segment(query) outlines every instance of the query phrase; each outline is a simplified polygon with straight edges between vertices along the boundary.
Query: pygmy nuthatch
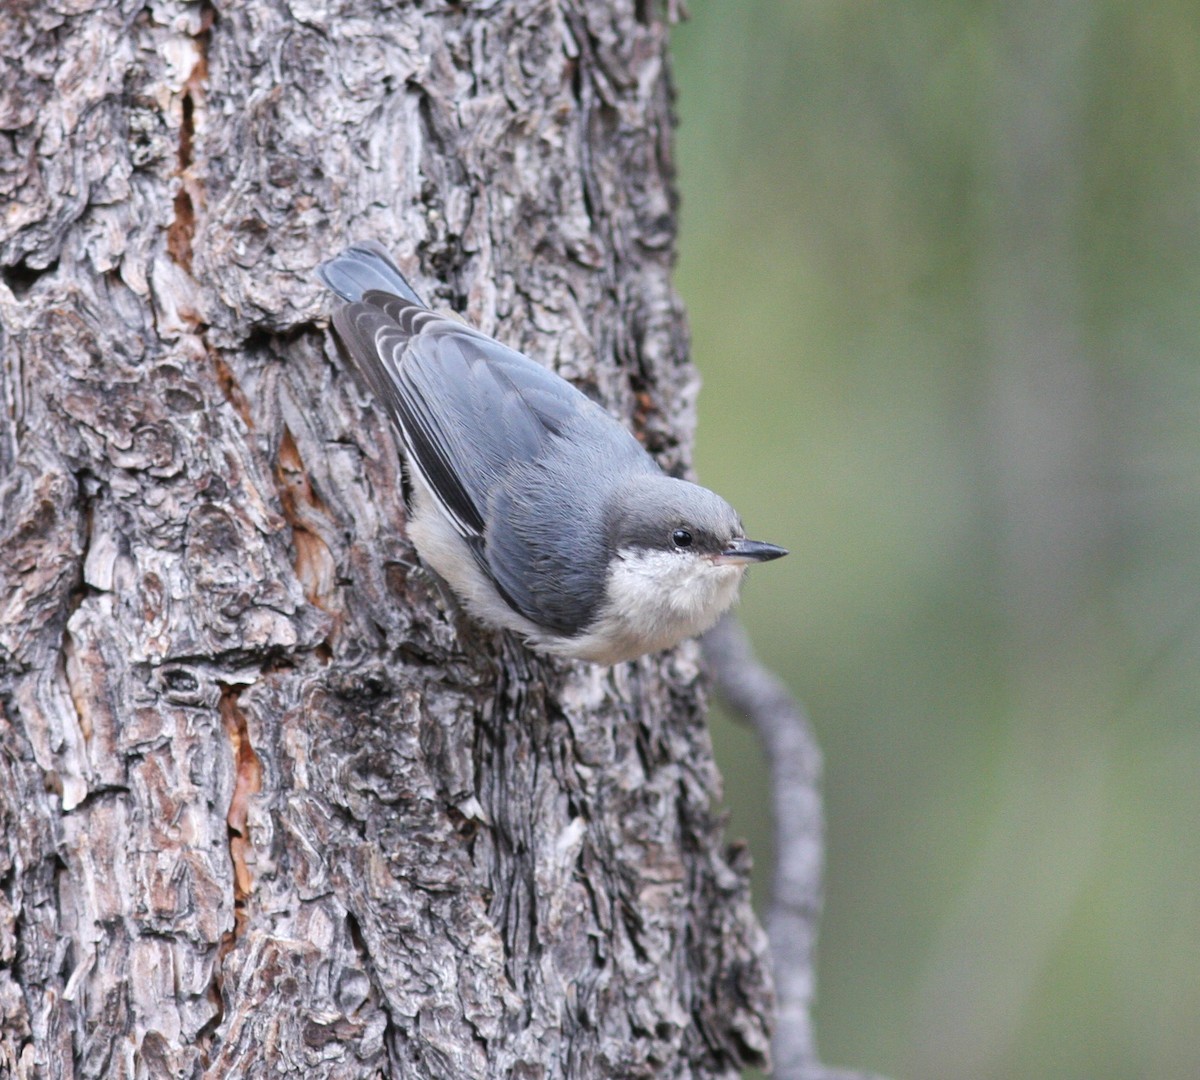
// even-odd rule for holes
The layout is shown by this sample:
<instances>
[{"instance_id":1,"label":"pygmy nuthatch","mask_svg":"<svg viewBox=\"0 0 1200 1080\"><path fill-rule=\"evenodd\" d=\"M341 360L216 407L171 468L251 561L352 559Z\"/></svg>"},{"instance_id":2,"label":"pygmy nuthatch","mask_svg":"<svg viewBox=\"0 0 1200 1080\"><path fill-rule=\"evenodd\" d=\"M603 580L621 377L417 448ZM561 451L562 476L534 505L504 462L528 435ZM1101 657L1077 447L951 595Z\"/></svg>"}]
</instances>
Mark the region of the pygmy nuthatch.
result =
<instances>
[{"instance_id":1,"label":"pygmy nuthatch","mask_svg":"<svg viewBox=\"0 0 1200 1080\"><path fill-rule=\"evenodd\" d=\"M444 579L474 617L491 627L513 630L533 649L608 665L667 648L710 627L734 601L746 566L786 555L781 547L746 539L739 516L722 498L703 487L667 476L623 425L560 376L482 333L424 307L381 244L365 242L353 245L317 269L322 281L345 301L333 315L333 324L352 361L399 432L407 470L408 534L422 560Z\"/></svg>"}]
</instances>

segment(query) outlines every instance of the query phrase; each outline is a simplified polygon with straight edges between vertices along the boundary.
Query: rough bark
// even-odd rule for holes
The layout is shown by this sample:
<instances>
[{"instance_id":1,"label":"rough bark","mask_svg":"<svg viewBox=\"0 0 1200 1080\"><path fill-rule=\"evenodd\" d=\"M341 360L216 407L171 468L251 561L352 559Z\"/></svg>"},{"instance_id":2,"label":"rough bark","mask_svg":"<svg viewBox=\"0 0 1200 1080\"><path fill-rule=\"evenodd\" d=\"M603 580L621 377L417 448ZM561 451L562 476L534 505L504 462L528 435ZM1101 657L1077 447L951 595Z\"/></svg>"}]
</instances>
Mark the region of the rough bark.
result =
<instances>
[{"instance_id":1,"label":"rough bark","mask_svg":"<svg viewBox=\"0 0 1200 1080\"><path fill-rule=\"evenodd\" d=\"M668 468L686 470L696 388L680 306L668 283L674 238L666 29L653 4L588 0L406 5L269 0L251 4L66 0L58 4L8 4L0 14L0 330L0 1074L23 1077L256 1076L303 1070L310 1077L730 1077L765 1057L772 997L743 858L723 846L697 646L611 670L545 661L448 613L405 540L395 441L332 349L313 265L347 240L372 235L391 245L421 291L559 370L624 416Z\"/></svg>"}]
</instances>

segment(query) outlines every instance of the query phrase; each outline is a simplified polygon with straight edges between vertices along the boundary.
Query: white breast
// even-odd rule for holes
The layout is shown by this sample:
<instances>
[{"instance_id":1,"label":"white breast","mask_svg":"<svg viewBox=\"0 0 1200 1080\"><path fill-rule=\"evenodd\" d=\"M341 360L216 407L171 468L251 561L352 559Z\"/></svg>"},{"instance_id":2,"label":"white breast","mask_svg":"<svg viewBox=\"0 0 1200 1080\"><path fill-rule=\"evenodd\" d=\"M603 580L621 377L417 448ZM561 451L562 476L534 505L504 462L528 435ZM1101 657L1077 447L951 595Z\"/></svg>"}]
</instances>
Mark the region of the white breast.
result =
<instances>
[{"instance_id":1,"label":"white breast","mask_svg":"<svg viewBox=\"0 0 1200 1080\"><path fill-rule=\"evenodd\" d=\"M440 509L427 484L417 470L410 468L409 475L413 491L412 506L407 531L422 560L444 579L472 616L487 626L513 631L525 639L535 643L546 634L544 630L512 609L480 569L467 543Z\"/></svg>"}]
</instances>

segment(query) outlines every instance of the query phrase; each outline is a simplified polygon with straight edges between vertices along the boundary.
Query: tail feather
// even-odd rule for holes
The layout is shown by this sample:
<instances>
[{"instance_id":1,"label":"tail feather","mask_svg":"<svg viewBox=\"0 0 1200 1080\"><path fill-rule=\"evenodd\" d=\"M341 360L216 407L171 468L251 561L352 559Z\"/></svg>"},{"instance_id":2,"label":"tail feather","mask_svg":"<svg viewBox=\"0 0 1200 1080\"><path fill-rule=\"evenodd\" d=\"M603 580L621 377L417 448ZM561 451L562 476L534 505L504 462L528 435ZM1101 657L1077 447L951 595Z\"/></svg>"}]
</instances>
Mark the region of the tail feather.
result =
<instances>
[{"instance_id":1,"label":"tail feather","mask_svg":"<svg viewBox=\"0 0 1200 1080\"><path fill-rule=\"evenodd\" d=\"M366 240L351 245L334 257L320 264L316 271L319 278L340 297L349 302L358 302L368 290L381 290L398 295L411 302L424 307L424 303L408 283L386 249L378 241Z\"/></svg>"}]
</instances>

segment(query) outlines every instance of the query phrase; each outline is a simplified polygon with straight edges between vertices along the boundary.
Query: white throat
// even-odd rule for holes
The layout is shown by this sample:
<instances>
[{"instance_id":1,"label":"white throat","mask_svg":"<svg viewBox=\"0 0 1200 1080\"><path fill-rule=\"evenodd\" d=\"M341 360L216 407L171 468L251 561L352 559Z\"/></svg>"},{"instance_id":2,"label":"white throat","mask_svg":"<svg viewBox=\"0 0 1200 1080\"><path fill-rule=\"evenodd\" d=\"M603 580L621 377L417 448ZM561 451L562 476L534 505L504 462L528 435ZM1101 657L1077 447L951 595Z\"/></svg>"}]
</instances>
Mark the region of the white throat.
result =
<instances>
[{"instance_id":1,"label":"white throat","mask_svg":"<svg viewBox=\"0 0 1200 1080\"><path fill-rule=\"evenodd\" d=\"M745 566L717 564L704 555L687 552L632 550L619 551L610 568L603 607L587 632L572 639L571 655L610 665L649 652L661 651L708 629L735 602Z\"/></svg>"}]
</instances>

